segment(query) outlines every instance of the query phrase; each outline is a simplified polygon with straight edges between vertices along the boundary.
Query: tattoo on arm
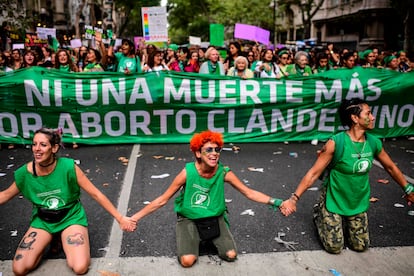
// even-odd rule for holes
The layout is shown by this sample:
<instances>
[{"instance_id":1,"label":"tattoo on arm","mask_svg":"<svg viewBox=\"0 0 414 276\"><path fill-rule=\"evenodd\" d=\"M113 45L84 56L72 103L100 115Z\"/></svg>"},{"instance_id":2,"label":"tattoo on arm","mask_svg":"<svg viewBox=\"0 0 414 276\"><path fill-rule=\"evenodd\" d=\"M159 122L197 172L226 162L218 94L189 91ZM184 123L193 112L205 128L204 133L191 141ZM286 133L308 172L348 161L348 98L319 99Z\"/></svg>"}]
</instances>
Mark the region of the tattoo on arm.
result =
<instances>
[{"instance_id":1,"label":"tattoo on arm","mask_svg":"<svg viewBox=\"0 0 414 276\"><path fill-rule=\"evenodd\" d=\"M84 243L84 238L82 234L80 233L76 233L73 235L68 235L67 239L66 239L68 244L77 246L85 244Z\"/></svg>"}]
</instances>

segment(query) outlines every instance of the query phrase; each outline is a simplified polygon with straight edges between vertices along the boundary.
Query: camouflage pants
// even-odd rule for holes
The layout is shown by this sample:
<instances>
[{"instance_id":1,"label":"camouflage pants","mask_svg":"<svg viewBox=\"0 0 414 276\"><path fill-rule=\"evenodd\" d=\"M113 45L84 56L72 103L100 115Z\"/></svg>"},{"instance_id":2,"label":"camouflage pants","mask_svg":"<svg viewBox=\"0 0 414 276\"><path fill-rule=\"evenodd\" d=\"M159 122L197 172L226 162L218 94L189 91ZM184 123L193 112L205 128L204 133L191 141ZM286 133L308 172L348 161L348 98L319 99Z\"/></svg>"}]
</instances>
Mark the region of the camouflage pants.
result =
<instances>
[{"instance_id":1,"label":"camouflage pants","mask_svg":"<svg viewBox=\"0 0 414 276\"><path fill-rule=\"evenodd\" d=\"M345 237L344 236L344 232L345 232L349 248L353 250L361 252L367 250L369 246L368 217L366 212L361 213L353 216L342 216L328 211L325 206L326 198L326 189L322 189L319 202L315 204L313 212L314 214L314 221L322 244L326 251L336 254L340 253L344 246Z\"/></svg>"}]
</instances>

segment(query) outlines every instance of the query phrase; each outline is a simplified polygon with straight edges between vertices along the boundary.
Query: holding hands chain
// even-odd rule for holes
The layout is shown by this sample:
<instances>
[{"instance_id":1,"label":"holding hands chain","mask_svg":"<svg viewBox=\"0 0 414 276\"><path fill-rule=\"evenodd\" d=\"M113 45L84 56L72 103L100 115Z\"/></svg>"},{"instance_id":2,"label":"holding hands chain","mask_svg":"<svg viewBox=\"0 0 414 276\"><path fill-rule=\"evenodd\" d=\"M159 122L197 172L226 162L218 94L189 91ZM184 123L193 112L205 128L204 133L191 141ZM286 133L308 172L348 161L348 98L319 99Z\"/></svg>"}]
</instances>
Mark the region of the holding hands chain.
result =
<instances>
[{"instance_id":1,"label":"holding hands chain","mask_svg":"<svg viewBox=\"0 0 414 276\"><path fill-rule=\"evenodd\" d=\"M128 232L132 232L136 230L137 226L137 222L135 221L130 217L122 216L119 222L119 223L121 230Z\"/></svg>"}]
</instances>

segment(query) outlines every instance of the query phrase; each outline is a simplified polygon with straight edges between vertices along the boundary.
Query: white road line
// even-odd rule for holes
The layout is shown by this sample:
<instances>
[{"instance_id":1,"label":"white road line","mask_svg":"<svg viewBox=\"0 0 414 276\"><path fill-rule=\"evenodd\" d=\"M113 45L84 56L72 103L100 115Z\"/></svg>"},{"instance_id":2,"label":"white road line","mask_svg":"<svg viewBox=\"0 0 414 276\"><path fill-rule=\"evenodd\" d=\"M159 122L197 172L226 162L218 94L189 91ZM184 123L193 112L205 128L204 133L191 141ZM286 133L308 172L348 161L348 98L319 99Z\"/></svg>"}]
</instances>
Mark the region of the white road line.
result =
<instances>
[{"instance_id":1,"label":"white road line","mask_svg":"<svg viewBox=\"0 0 414 276\"><path fill-rule=\"evenodd\" d=\"M135 144L132 149L127 168L125 177L122 186L117 208L122 215L127 214L128 205L132 187L137 161L138 155L140 151L140 144ZM123 233L118 224L114 219L110 235L108 246L109 250L106 252L105 257L110 258L118 258L121 250L121 248Z\"/></svg>"},{"instance_id":2,"label":"white road line","mask_svg":"<svg viewBox=\"0 0 414 276\"><path fill-rule=\"evenodd\" d=\"M414 183L414 179L404 174L405 179L410 183ZM373 160L373 164L383 169L384 169L380 162L376 160Z\"/></svg>"}]
</instances>

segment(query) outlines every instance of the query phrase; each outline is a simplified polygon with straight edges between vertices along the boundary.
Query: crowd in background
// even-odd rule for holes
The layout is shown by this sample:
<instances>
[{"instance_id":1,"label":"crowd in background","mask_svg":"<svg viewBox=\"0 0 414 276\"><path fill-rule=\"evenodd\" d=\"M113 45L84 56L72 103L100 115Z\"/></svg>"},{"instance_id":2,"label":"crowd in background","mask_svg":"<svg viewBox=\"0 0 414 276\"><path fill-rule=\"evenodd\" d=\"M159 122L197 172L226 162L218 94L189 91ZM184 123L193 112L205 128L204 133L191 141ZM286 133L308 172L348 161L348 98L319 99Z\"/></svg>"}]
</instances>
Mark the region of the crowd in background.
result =
<instances>
[{"instance_id":1,"label":"crowd in background","mask_svg":"<svg viewBox=\"0 0 414 276\"><path fill-rule=\"evenodd\" d=\"M137 49L131 40L123 39L120 46L114 48L114 43L105 46L98 36L95 41L95 47L89 47L83 46L72 49L67 47L54 50L50 47L27 47L23 49L17 49L0 51L0 72L11 72L18 69L34 66L40 66L48 68L54 68L68 72L92 72L107 71L122 72L127 74L137 72L148 72L166 70L184 72L233 76L243 78L281 78L289 76L306 76L340 68L352 68L356 66L383 68L400 72L407 72L413 70L414 62L410 61L405 51L382 51L376 47L372 47L363 51L358 51L345 48L339 49L332 44L322 47L300 50L293 49L288 47L272 49L260 44L249 44L243 45L236 41L230 42L226 49L218 49L214 47L204 48L196 46L181 46L169 43L166 49L161 49L152 44L147 44Z\"/></svg>"}]
</instances>

